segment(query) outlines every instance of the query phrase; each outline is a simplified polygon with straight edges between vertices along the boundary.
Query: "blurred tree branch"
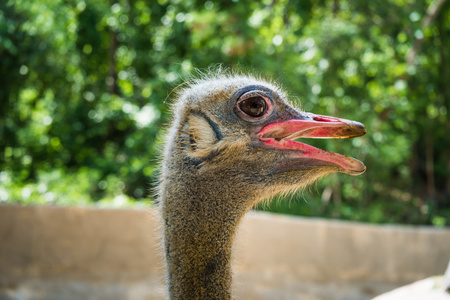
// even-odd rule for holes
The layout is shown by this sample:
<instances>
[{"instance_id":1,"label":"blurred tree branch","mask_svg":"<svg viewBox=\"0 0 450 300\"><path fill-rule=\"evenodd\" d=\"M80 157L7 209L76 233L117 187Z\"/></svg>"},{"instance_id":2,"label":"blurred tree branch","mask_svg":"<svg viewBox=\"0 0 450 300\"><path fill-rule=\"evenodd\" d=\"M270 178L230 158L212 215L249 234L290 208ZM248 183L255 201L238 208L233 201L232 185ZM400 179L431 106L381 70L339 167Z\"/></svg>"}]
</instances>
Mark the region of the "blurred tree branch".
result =
<instances>
[{"instance_id":1,"label":"blurred tree branch","mask_svg":"<svg viewBox=\"0 0 450 300\"><path fill-rule=\"evenodd\" d=\"M447 1L448 0L438 0L429 5L426 14L422 22L421 29L423 33L434 21L438 16L442 8ZM415 58L417 55L424 40L424 37L420 38L417 38L413 47L409 52L406 57L406 61L408 65L412 65L414 62Z\"/></svg>"}]
</instances>

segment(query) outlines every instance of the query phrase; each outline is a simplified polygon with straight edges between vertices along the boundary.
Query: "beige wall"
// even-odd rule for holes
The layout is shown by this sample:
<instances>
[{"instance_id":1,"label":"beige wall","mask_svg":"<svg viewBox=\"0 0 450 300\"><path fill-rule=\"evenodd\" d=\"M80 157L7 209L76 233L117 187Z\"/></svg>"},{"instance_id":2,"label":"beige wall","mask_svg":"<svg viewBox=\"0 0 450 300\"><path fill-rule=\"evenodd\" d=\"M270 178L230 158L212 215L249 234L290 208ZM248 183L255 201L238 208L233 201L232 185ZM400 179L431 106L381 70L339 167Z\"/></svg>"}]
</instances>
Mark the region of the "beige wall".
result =
<instances>
[{"instance_id":1,"label":"beige wall","mask_svg":"<svg viewBox=\"0 0 450 300\"><path fill-rule=\"evenodd\" d=\"M283 216L263 213L250 213L241 225L235 247L234 268L234 292L237 299L367 299L400 285L444 272L450 257L450 230L425 227L378 226L355 223ZM164 275L159 246L157 213L154 209L144 210L89 209L81 208L0 206L0 299L163 299L165 294L164 285Z\"/></svg>"}]
</instances>

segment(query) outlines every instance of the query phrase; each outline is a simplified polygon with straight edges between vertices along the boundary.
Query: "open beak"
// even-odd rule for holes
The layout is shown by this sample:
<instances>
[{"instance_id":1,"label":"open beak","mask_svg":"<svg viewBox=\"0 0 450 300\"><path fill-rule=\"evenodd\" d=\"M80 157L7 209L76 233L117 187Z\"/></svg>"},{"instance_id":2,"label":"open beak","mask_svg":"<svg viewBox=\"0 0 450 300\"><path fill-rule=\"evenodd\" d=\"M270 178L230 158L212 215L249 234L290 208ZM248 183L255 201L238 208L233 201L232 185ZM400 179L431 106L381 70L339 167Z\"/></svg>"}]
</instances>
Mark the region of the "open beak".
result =
<instances>
[{"instance_id":1,"label":"open beak","mask_svg":"<svg viewBox=\"0 0 450 300\"><path fill-rule=\"evenodd\" d=\"M321 138L325 139L332 138L350 138L364 135L366 132L364 125L358 122L337 118L306 113L300 117L277 123L271 123L262 128L257 134L259 140L269 147L284 150L292 151L292 156L300 158L304 158L318 160L333 164L338 167L338 171L352 175L358 175L363 173L366 168L363 163L353 158L343 155L323 150L294 140L300 138Z\"/></svg>"}]
</instances>

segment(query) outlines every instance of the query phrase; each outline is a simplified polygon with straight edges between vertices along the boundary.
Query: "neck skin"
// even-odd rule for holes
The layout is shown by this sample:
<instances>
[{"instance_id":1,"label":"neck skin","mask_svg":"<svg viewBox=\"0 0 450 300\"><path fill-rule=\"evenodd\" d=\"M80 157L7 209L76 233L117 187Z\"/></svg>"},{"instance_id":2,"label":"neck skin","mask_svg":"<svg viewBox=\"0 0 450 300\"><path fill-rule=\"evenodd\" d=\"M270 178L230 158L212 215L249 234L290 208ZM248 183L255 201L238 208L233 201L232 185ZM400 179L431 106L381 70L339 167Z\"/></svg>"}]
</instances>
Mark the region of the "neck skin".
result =
<instances>
[{"instance_id":1,"label":"neck skin","mask_svg":"<svg viewBox=\"0 0 450 300\"><path fill-rule=\"evenodd\" d=\"M217 199L203 195L198 197L199 193L189 190L190 194L198 195L196 199L181 197L179 188L175 193L163 193L172 196L163 197L161 209L163 217L165 254L168 274L169 298L173 300L184 299L231 299L231 251L234 237L239 221L247 209L236 206L237 201L232 201L228 199ZM234 202L235 205L226 205Z\"/></svg>"}]
</instances>

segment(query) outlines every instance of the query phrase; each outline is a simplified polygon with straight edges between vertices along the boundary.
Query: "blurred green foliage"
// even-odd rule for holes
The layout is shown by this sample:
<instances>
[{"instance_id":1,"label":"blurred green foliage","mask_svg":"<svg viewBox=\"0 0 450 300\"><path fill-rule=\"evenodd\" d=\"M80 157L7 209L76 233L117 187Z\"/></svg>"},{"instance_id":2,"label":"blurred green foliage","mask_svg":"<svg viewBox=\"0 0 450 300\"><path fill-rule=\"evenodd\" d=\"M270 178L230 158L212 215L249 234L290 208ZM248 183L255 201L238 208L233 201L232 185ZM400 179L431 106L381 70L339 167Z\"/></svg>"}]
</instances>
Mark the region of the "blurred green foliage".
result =
<instances>
[{"instance_id":1,"label":"blurred green foliage","mask_svg":"<svg viewBox=\"0 0 450 300\"><path fill-rule=\"evenodd\" d=\"M121 206L146 199L152 186L158 155L158 137L170 117L165 100L171 98L170 91L197 68L205 68L212 64L242 68L280 81L304 110L362 121L368 129L367 136L351 140L311 141L313 145L353 156L365 162L368 169L363 176L332 175L293 200L279 200L258 208L287 213L375 222L445 225L450 223L449 135L450 69L450 2L445 0L293 1L289 0L240 1L118 0L105 1L55 0L9 0L0 2L0 198L0 202L54 204L100 204Z\"/></svg>"}]
</instances>

